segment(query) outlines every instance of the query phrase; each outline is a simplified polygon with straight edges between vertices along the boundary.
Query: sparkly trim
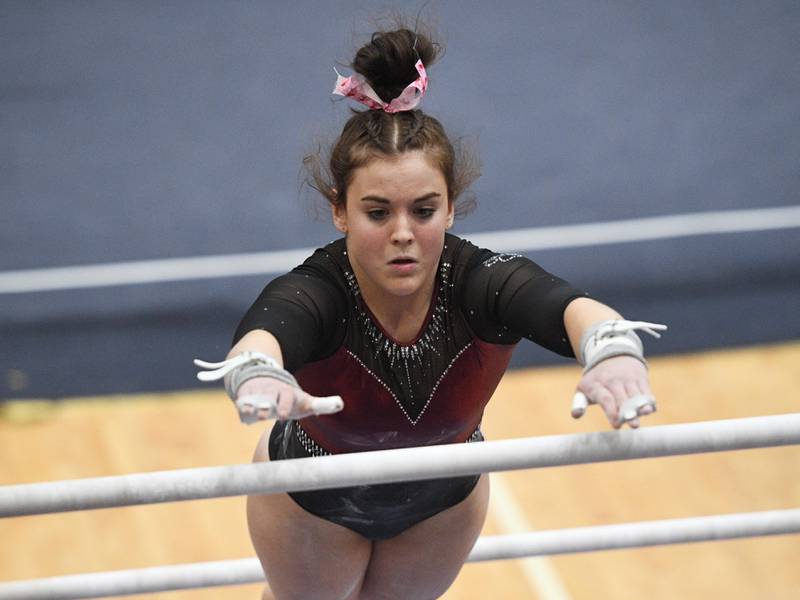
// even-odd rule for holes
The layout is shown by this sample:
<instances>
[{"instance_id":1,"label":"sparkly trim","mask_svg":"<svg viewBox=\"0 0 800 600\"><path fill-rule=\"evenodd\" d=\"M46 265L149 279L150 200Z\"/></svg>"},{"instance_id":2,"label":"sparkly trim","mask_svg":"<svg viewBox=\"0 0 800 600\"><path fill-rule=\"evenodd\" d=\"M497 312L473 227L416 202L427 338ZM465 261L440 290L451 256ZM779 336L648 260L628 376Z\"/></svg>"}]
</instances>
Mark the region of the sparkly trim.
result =
<instances>
[{"instance_id":1,"label":"sparkly trim","mask_svg":"<svg viewBox=\"0 0 800 600\"><path fill-rule=\"evenodd\" d=\"M440 282L431 317L421 337L413 345L401 345L388 338L381 330L362 306L357 303L357 311L360 324L369 341L383 354L389 359L389 366L393 368L395 361L403 360L408 368L408 362L414 360L422 362L423 354L427 352L439 352L433 343L444 331L444 316L447 312L446 290L449 286L449 281L452 264L447 262L442 262L439 267ZM349 288L354 297L359 298L361 294L356 278L351 271L346 270L344 274Z\"/></svg>"},{"instance_id":2,"label":"sparkly trim","mask_svg":"<svg viewBox=\"0 0 800 600\"><path fill-rule=\"evenodd\" d=\"M411 421L414 425L422 417L433 398L440 384L458 358L473 344L471 340L467 345L462 348L454 357L444 370L432 388L430 395L425 405L422 409L416 421Z\"/></svg>"},{"instance_id":3,"label":"sparkly trim","mask_svg":"<svg viewBox=\"0 0 800 600\"><path fill-rule=\"evenodd\" d=\"M495 265L495 264L508 262L516 258L520 258L523 256L521 254L511 253L502 253L491 257L482 263L482 266L487 267L491 267Z\"/></svg>"},{"instance_id":4,"label":"sparkly trim","mask_svg":"<svg viewBox=\"0 0 800 600\"><path fill-rule=\"evenodd\" d=\"M482 432L480 428L481 424L479 424L475 431L472 433L465 443L470 443L479 442L483 440Z\"/></svg>"},{"instance_id":5,"label":"sparkly trim","mask_svg":"<svg viewBox=\"0 0 800 600\"><path fill-rule=\"evenodd\" d=\"M304 450L311 456L329 456L331 453L315 442L301 426L299 421L295 421L293 428ZM465 441L465 443L473 443L482 441L482 433L479 424L475 431Z\"/></svg>"},{"instance_id":6,"label":"sparkly trim","mask_svg":"<svg viewBox=\"0 0 800 600\"><path fill-rule=\"evenodd\" d=\"M297 437L305 451L311 456L326 456L332 454L318 444L307 434L298 421L294 422L294 429L296 432Z\"/></svg>"}]
</instances>

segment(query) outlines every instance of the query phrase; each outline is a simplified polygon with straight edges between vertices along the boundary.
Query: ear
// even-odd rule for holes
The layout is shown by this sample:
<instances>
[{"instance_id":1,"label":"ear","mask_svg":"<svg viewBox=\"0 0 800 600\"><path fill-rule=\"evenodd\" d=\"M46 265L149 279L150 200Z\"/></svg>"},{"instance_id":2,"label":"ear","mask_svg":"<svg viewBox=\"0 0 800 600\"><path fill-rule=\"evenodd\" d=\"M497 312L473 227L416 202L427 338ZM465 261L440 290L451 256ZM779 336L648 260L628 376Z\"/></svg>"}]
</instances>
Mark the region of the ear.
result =
<instances>
[{"instance_id":1,"label":"ear","mask_svg":"<svg viewBox=\"0 0 800 600\"><path fill-rule=\"evenodd\" d=\"M454 220L454 202L448 202L448 211L446 225L446 229L449 230L453 226Z\"/></svg>"},{"instance_id":2,"label":"ear","mask_svg":"<svg viewBox=\"0 0 800 600\"><path fill-rule=\"evenodd\" d=\"M332 218L333 223L337 230L344 234L347 234L347 216L345 204L331 204Z\"/></svg>"}]
</instances>

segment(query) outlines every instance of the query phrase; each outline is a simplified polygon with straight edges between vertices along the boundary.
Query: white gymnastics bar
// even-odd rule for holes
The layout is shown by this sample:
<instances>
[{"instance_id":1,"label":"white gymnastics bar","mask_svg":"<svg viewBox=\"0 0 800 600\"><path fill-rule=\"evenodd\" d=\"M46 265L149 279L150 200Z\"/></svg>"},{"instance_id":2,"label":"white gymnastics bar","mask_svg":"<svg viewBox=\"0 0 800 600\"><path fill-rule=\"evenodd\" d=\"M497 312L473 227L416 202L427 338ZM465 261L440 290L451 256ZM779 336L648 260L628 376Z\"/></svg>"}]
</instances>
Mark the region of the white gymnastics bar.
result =
<instances>
[{"instance_id":1,"label":"white gymnastics bar","mask_svg":"<svg viewBox=\"0 0 800 600\"><path fill-rule=\"evenodd\" d=\"M459 476L487 472L546 467L800 444L800 412L781 415L648 427L636 430L624 430L386 450L250 464L177 470L0 487L0 517L5 517L241 495L297 491Z\"/></svg>"},{"instance_id":2,"label":"white gymnastics bar","mask_svg":"<svg viewBox=\"0 0 800 600\"><path fill-rule=\"evenodd\" d=\"M513 559L527 557L698 542L761 536L800 533L800 509L783 510L665 520L480 537L470 555L467 562ZM264 582L264 576L258 559L253 558L64 576L12 582L0 582L0 600L58 600L118 596L176 590Z\"/></svg>"}]
</instances>

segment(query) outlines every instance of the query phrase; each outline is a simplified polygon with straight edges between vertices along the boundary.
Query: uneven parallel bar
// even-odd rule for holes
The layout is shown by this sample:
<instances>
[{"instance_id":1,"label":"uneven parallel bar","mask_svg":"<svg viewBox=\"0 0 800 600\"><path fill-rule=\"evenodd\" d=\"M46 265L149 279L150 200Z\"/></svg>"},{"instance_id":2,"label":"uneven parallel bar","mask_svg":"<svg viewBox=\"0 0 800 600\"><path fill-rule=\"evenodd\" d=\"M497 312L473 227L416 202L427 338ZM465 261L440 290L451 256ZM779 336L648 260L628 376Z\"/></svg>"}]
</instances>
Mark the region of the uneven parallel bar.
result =
<instances>
[{"instance_id":1,"label":"uneven parallel bar","mask_svg":"<svg viewBox=\"0 0 800 600\"><path fill-rule=\"evenodd\" d=\"M584 552L762 536L800 533L800 509L785 510L644 522L483 537L478 540L467 562L512 559L524 557ZM183 589L254 583L265 580L258 560L254 558L68 576L4 583L0 583L0 600L58 600L129 595Z\"/></svg>"},{"instance_id":2,"label":"uneven parallel bar","mask_svg":"<svg viewBox=\"0 0 800 600\"><path fill-rule=\"evenodd\" d=\"M388 450L240 465L201 468L0 487L0 517L15 516L252 494L274 493L458 476L487 472L546 467L800 444L800 413L602 432Z\"/></svg>"}]
</instances>

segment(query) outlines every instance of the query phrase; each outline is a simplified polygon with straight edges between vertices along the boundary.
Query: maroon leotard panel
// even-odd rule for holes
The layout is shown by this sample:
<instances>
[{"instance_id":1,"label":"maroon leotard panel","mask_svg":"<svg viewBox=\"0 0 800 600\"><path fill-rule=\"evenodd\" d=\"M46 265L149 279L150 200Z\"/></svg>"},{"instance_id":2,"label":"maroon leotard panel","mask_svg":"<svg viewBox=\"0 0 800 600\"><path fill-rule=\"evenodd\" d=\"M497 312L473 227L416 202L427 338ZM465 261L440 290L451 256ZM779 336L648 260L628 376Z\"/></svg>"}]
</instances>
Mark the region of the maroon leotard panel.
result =
<instances>
[{"instance_id":1,"label":"maroon leotard panel","mask_svg":"<svg viewBox=\"0 0 800 600\"><path fill-rule=\"evenodd\" d=\"M424 403L422 413L413 419L391 389L365 366L356 354L343 347L330 358L306 366L297 372L296 376L302 388L313 395L331 395L335 389L343 397L345 407L339 414L303 418L302 427L319 445L333 453L459 442L464 442L478 428L484 409L508 365L514 346L494 345L475 339L459 353L448 370L442 374L438 385L433 393L419 400Z\"/></svg>"}]
</instances>

